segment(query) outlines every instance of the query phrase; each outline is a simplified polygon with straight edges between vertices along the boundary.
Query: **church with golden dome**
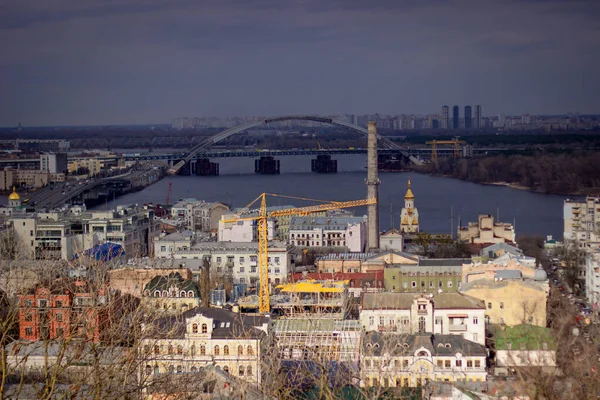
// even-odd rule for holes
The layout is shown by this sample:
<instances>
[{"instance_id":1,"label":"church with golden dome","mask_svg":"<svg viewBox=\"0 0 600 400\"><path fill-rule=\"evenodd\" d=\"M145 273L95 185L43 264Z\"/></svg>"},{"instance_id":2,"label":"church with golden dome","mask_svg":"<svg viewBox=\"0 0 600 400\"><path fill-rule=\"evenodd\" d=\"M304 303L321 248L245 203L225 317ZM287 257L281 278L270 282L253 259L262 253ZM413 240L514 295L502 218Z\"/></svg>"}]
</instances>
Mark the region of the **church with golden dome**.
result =
<instances>
[{"instance_id":1,"label":"church with golden dome","mask_svg":"<svg viewBox=\"0 0 600 400\"><path fill-rule=\"evenodd\" d=\"M419 222L418 211L414 204L414 195L411 189L411 182L409 179L408 183L408 187L407 191L405 195L405 202L400 215L401 224L400 228L401 232L406 233L419 233Z\"/></svg>"},{"instance_id":2,"label":"church with golden dome","mask_svg":"<svg viewBox=\"0 0 600 400\"><path fill-rule=\"evenodd\" d=\"M16 187L13 187L13 192L9 195L8 200L8 207L17 208L21 206L21 202L19 194L16 191Z\"/></svg>"}]
</instances>

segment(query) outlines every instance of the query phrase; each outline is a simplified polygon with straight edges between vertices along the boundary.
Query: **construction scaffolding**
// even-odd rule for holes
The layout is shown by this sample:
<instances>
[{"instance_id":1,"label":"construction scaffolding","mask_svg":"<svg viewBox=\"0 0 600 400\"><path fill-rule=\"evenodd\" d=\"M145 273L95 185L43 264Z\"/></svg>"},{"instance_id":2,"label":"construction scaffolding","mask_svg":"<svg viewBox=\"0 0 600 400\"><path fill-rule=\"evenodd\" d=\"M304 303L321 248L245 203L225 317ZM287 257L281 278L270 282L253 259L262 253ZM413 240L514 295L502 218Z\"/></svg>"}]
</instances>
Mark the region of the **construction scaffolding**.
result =
<instances>
[{"instance_id":1,"label":"construction scaffolding","mask_svg":"<svg viewBox=\"0 0 600 400\"><path fill-rule=\"evenodd\" d=\"M301 319L278 319L274 321L273 328L280 360L293 361L317 361L358 362L360 351L360 340L362 332L362 328L358 320L341 320L309 318Z\"/></svg>"}]
</instances>

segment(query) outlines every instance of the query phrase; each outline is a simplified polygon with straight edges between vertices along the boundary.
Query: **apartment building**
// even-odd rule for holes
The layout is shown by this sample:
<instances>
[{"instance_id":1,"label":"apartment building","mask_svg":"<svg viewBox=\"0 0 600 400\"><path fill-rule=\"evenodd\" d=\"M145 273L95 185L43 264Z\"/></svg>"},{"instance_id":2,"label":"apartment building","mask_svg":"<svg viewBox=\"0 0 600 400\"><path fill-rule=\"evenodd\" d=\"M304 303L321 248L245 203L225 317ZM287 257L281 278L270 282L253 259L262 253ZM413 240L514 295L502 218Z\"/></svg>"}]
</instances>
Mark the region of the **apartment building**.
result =
<instances>
[{"instance_id":1,"label":"apartment building","mask_svg":"<svg viewBox=\"0 0 600 400\"><path fill-rule=\"evenodd\" d=\"M35 341L79 337L95 342L99 342L101 338L101 329L108 323L108 291L102 287L98 292L94 292L86 281L75 281L68 279L58 279L47 283L39 285L23 294L18 295L19 309L19 335L20 339Z\"/></svg>"},{"instance_id":2,"label":"apartment building","mask_svg":"<svg viewBox=\"0 0 600 400\"><path fill-rule=\"evenodd\" d=\"M258 263L258 242L214 242L190 241L179 247L175 247L170 249L163 239L156 241L157 257L178 260L181 265L192 269L195 274L199 273L199 269L205 259L209 260L211 271L221 277L231 280L235 283L248 284L249 287L256 287L259 278ZM288 274L292 271L292 247L278 241L271 241L268 247L269 281L275 284L286 282Z\"/></svg>"},{"instance_id":3,"label":"apartment building","mask_svg":"<svg viewBox=\"0 0 600 400\"><path fill-rule=\"evenodd\" d=\"M569 199L564 201L563 211L564 229L563 236L565 240L574 240L579 241L582 247L595 249L600 248L600 197L595 197L589 196L583 201L578 201Z\"/></svg>"},{"instance_id":4,"label":"apartment building","mask_svg":"<svg viewBox=\"0 0 600 400\"><path fill-rule=\"evenodd\" d=\"M309 247L345 247L351 252L363 252L366 248L366 217L342 217L338 216L324 217L319 217L308 216L304 217L292 217L289 230L289 243L296 246Z\"/></svg>"},{"instance_id":5,"label":"apartment building","mask_svg":"<svg viewBox=\"0 0 600 400\"><path fill-rule=\"evenodd\" d=\"M592 305L593 310L597 311L600 306L600 250L586 255L585 265L586 273L586 288L585 292L587 297L588 302Z\"/></svg>"},{"instance_id":6,"label":"apartment building","mask_svg":"<svg viewBox=\"0 0 600 400\"><path fill-rule=\"evenodd\" d=\"M365 333L362 341L361 352L361 387L420 387L429 382L485 382L487 377L486 364L487 351L484 345L467 340L459 335L423 334L395 335L371 331Z\"/></svg>"},{"instance_id":7,"label":"apartment building","mask_svg":"<svg viewBox=\"0 0 600 400\"><path fill-rule=\"evenodd\" d=\"M247 382L257 385L261 383L261 346L269 321L268 317L251 317L218 308L200 308L188 310L176 318L172 317L158 318L142 327L144 334L142 349L146 363L142 370L148 379L165 374L197 373L199 368L211 365L215 366Z\"/></svg>"},{"instance_id":8,"label":"apartment building","mask_svg":"<svg viewBox=\"0 0 600 400\"><path fill-rule=\"evenodd\" d=\"M219 228L219 222L223 214L229 212L229 207L221 203L215 202L207 202L191 198L181 199L171 207L171 214L173 218L183 220L186 228L193 231L212 232L216 233Z\"/></svg>"},{"instance_id":9,"label":"apartment building","mask_svg":"<svg viewBox=\"0 0 600 400\"><path fill-rule=\"evenodd\" d=\"M425 294L403 293L391 293L364 293L363 295L359 320L365 331L371 331L404 334L462 335L465 339L485 345L485 318L486 308L483 301L460 293L435 293Z\"/></svg>"},{"instance_id":10,"label":"apartment building","mask_svg":"<svg viewBox=\"0 0 600 400\"><path fill-rule=\"evenodd\" d=\"M149 254L153 236L159 234L158 226L151 212L135 205L130 206L118 206L116 210L86 212L71 212L75 207L68 211L31 214L15 215L8 219L10 228L14 230L18 251L26 257L37 259L57 259L70 260L78 253L104 243L116 243L122 246L126 257L144 256Z\"/></svg>"}]
</instances>

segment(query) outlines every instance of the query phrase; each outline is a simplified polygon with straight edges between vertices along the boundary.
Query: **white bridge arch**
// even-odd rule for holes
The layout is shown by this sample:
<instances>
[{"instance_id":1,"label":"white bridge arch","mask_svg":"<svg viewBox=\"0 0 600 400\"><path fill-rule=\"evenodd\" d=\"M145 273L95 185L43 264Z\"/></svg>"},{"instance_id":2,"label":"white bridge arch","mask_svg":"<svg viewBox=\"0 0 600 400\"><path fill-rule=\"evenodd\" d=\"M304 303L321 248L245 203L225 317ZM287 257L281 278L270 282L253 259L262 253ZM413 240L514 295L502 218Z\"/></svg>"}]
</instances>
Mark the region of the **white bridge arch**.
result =
<instances>
[{"instance_id":1,"label":"white bridge arch","mask_svg":"<svg viewBox=\"0 0 600 400\"><path fill-rule=\"evenodd\" d=\"M365 136L368 134L368 130L364 128L347 122L324 117L304 115L298 116L281 116L249 122L226 130L208 138L195 146L185 155L183 159L176 164L170 169L169 173L175 173L193 158L209 149L213 145L235 134L257 126L269 124L269 123L293 120L298 120L319 122L335 126L343 127L349 129ZM420 163L420 161L389 140L378 134L378 139L379 147L385 149L397 149L414 163Z\"/></svg>"}]
</instances>

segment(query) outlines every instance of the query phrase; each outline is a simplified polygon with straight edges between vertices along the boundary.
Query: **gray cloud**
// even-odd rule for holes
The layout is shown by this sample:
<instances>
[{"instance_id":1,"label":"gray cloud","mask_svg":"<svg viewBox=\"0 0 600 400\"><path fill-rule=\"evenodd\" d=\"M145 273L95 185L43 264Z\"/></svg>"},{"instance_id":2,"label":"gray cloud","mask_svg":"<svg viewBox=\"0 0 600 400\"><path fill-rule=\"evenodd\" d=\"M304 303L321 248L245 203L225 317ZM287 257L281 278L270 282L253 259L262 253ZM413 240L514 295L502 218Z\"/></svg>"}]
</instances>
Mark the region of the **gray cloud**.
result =
<instances>
[{"instance_id":1,"label":"gray cloud","mask_svg":"<svg viewBox=\"0 0 600 400\"><path fill-rule=\"evenodd\" d=\"M293 0L285 1L201 0L87 0L22 0L18 2L0 0L0 125L13 125L20 121L27 125L58 124L164 122L177 115L270 115L303 112L323 113L342 112L423 113L436 112L441 104L483 104L484 113L554 113L571 111L598 112L600 105L600 83L594 71L600 57L600 23L595 17L600 9L600 2L579 0L520 1L464 0L447 1L435 0Z\"/></svg>"}]
</instances>

